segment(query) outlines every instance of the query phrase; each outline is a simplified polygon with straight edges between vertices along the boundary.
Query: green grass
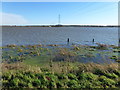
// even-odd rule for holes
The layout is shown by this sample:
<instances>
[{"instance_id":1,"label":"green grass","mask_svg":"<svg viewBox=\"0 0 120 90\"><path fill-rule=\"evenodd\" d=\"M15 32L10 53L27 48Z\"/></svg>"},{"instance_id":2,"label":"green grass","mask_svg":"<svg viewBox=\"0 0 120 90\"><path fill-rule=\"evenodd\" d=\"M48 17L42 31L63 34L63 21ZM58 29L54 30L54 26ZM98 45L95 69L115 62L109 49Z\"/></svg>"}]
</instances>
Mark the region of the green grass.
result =
<instances>
[{"instance_id":1,"label":"green grass","mask_svg":"<svg viewBox=\"0 0 120 90\"><path fill-rule=\"evenodd\" d=\"M35 65L40 66L44 66L44 65L49 63L50 57L51 56L35 56L37 57L29 58L28 58L22 62L28 65L33 65L34 66Z\"/></svg>"},{"instance_id":2,"label":"green grass","mask_svg":"<svg viewBox=\"0 0 120 90\"><path fill-rule=\"evenodd\" d=\"M118 63L105 64L87 63L81 63L77 61L79 55L80 56L89 60L91 58L98 57L95 55L100 54L103 58L108 55L109 59L117 60L118 50L119 48L114 46L113 48L113 45L111 50L110 48L112 47L107 47L106 45L92 46L71 46L71 48L56 48L56 46L52 45L52 48L45 47L41 47L41 45L34 45L22 46L11 45L3 47L2 60L5 62L2 62L2 68L3 72L2 77L3 87L13 87L11 88L17 87L42 88L118 88L120 84L120 71L118 67ZM3 49L7 49L7 51L5 50Z\"/></svg>"},{"instance_id":3,"label":"green grass","mask_svg":"<svg viewBox=\"0 0 120 90\"><path fill-rule=\"evenodd\" d=\"M33 61L33 64L37 64L37 66L40 62L41 64L40 60L41 61L43 62L41 63L48 62L49 62L51 58L53 59L57 58L58 62L60 59L60 58L64 60L71 60L71 57L73 57L74 62L78 57L79 56L84 57L82 58L87 58L87 59L91 57L95 58L96 56L97 58L97 54L101 55L103 57L101 58L109 57L109 59L117 60L118 59L113 57L114 55L117 56L118 54L118 52L114 52L114 48L113 51L107 47L106 51L103 50L105 49L98 49L97 46L73 46L70 48L55 48L55 46L54 46L51 48L44 47L44 48L38 45L37 47L37 45L29 46L31 45L27 46L21 46L9 45L11 46L4 47L3 49L2 58L3 56L2 60L11 63L9 62L13 63L17 61L22 61L26 63L26 64L30 64L30 66ZM3 50L5 49L9 49L7 51ZM104 48L104 45L101 47ZM99 48L102 46L98 46ZM106 49L106 46L105 47Z\"/></svg>"},{"instance_id":4,"label":"green grass","mask_svg":"<svg viewBox=\"0 0 120 90\"><path fill-rule=\"evenodd\" d=\"M120 81L119 81L118 77L120 78L117 74L114 73L114 77L115 75L117 79L116 81L115 78L108 77L98 74L97 75L90 72L84 72L77 74L73 73L69 73L65 74L63 73L59 74L47 72L39 72L41 73L37 72L36 73L34 72L29 71L23 72L25 71L20 71L10 72L11 71L3 73L2 78L3 78L2 80L3 84L3 88L11 87L12 88L26 88L24 87L31 88L119 88L118 86Z\"/></svg>"}]
</instances>

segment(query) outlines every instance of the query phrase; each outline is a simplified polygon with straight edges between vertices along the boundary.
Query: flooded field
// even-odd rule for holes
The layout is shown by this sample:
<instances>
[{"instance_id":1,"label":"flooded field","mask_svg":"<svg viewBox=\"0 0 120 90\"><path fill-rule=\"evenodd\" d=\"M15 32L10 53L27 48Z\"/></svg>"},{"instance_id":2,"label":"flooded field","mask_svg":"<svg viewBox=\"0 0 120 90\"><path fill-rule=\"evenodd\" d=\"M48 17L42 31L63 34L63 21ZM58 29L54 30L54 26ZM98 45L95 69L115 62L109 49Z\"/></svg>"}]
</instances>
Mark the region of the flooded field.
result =
<instances>
[{"instance_id":1,"label":"flooded field","mask_svg":"<svg viewBox=\"0 0 120 90\"><path fill-rule=\"evenodd\" d=\"M43 44L66 44L67 38L71 39L70 40L70 44L74 44L89 45L95 45L92 42L93 38L96 44L97 43L98 43L110 45L118 45L118 27L3 27L2 30L2 45L14 44L19 45L26 45Z\"/></svg>"}]
</instances>

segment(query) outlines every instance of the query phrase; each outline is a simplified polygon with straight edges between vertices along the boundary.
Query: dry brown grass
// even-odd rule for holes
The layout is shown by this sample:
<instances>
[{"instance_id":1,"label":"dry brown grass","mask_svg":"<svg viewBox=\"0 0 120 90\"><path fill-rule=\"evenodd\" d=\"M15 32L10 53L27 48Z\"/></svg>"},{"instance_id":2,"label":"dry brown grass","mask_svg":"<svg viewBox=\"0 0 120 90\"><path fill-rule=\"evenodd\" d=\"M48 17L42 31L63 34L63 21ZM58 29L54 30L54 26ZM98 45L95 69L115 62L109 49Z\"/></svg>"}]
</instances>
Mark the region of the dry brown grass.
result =
<instances>
[{"instance_id":1,"label":"dry brown grass","mask_svg":"<svg viewBox=\"0 0 120 90\"><path fill-rule=\"evenodd\" d=\"M41 72L41 71L40 67L36 66L33 66L27 65L21 62L17 62L19 63L7 64L8 63L1 64L1 69L3 73L5 72L12 71L16 71L20 70L21 71L27 71L34 72L38 73L36 72Z\"/></svg>"},{"instance_id":2,"label":"dry brown grass","mask_svg":"<svg viewBox=\"0 0 120 90\"><path fill-rule=\"evenodd\" d=\"M2 72L15 71L19 70L22 71L26 71L24 72L28 71L36 73L41 72L42 72L41 69L42 68L46 69L51 72L56 73L71 73L69 72L74 73L86 72L90 72L94 73L96 70L100 70L100 71L108 73L109 72L111 73L115 71L116 70L120 70L119 65L119 63L103 64L88 63L86 64L82 63L78 63L66 62L62 61L64 62L52 62L50 66L50 64L45 65L45 67L32 66L24 64L25 63L20 63L6 64L2 64L1 68L2 70Z\"/></svg>"},{"instance_id":3,"label":"dry brown grass","mask_svg":"<svg viewBox=\"0 0 120 90\"><path fill-rule=\"evenodd\" d=\"M69 49L64 48L60 48L58 51L58 53L56 53L53 59L53 61L75 61L74 57L76 56L76 53L68 50Z\"/></svg>"},{"instance_id":4,"label":"dry brown grass","mask_svg":"<svg viewBox=\"0 0 120 90\"><path fill-rule=\"evenodd\" d=\"M75 56L75 53L72 52L67 50L68 49L60 49L58 54L64 56Z\"/></svg>"},{"instance_id":5,"label":"dry brown grass","mask_svg":"<svg viewBox=\"0 0 120 90\"><path fill-rule=\"evenodd\" d=\"M104 72L113 72L115 70L120 70L119 65L119 63L103 64L89 63L87 64L81 64L77 67L79 67L79 71L77 72L95 72L96 69L98 69Z\"/></svg>"}]
</instances>

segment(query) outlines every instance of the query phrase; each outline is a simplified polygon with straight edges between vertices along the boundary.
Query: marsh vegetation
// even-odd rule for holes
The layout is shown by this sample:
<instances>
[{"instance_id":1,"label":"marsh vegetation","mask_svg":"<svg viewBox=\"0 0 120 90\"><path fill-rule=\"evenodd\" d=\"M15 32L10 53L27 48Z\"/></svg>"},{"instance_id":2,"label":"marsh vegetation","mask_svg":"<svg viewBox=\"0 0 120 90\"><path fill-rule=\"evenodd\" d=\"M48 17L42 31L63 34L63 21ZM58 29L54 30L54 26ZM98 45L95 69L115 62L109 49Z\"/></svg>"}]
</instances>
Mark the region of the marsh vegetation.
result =
<instances>
[{"instance_id":1,"label":"marsh vegetation","mask_svg":"<svg viewBox=\"0 0 120 90\"><path fill-rule=\"evenodd\" d=\"M2 65L1 63L2 73L1 72L2 77L1 80L3 84L3 88L7 88L11 87L14 88L18 87L39 88L119 88L120 82L120 69L118 68L119 64L119 59L118 54L120 51L120 47L109 45L109 46L101 44L98 44L98 46L77 45L64 46L58 45L20 45L22 46L14 45L9 45L2 47L1 46L2 52Z\"/></svg>"}]
</instances>

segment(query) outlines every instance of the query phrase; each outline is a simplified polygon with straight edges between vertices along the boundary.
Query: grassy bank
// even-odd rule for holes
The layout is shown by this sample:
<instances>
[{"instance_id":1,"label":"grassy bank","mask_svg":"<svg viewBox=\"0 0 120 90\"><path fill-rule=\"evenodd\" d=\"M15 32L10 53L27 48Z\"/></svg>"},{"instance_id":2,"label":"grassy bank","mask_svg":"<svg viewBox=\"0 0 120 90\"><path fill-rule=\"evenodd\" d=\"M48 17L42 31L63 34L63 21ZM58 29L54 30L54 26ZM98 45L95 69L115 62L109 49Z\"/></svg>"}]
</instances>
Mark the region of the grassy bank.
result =
<instances>
[{"instance_id":1,"label":"grassy bank","mask_svg":"<svg viewBox=\"0 0 120 90\"><path fill-rule=\"evenodd\" d=\"M120 82L120 71L118 68L118 64L113 64L103 65L91 63L87 64L79 64L76 66L74 66L74 69L70 69L71 66L65 66L70 70L65 70L64 64L62 62L61 65L62 67L60 68L64 68L61 72L57 71L54 69L50 69L41 67L33 66L26 66L25 64L21 63L17 63L15 64L4 64L2 67L3 71L4 69L2 76L3 87L5 88L10 87L14 88L19 87L26 88L24 87L35 88L119 88ZM55 66L54 68L56 68Z\"/></svg>"},{"instance_id":2,"label":"grassy bank","mask_svg":"<svg viewBox=\"0 0 120 90\"><path fill-rule=\"evenodd\" d=\"M1 47L3 51L2 56L2 76L3 88L10 87L14 88L14 87L41 88L118 88L120 84L120 69L117 67L119 66L117 62L119 62L119 59L118 54L120 51L120 47L114 46L110 46L99 44L98 46L74 45L69 46L51 45L29 45L25 46L23 45L19 46L15 45L9 45L2 47Z\"/></svg>"}]
</instances>

